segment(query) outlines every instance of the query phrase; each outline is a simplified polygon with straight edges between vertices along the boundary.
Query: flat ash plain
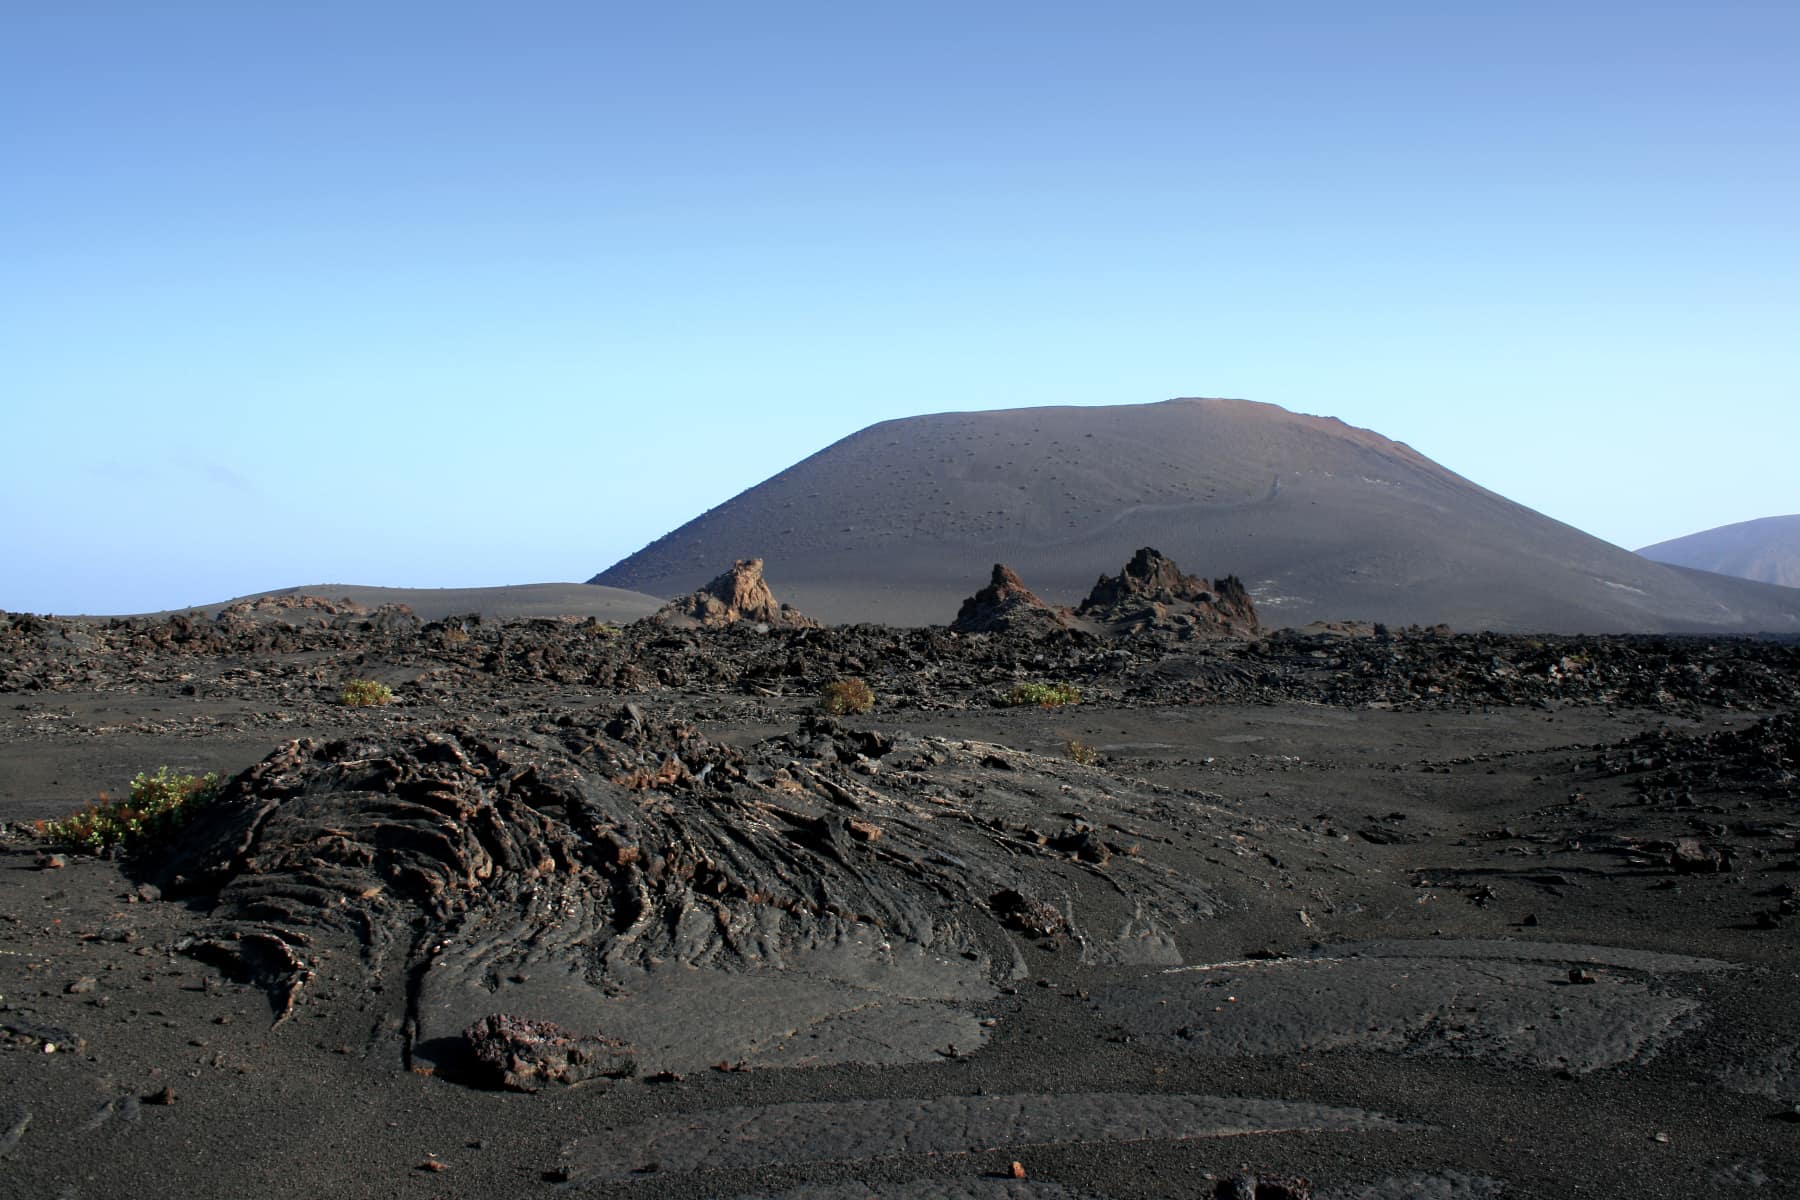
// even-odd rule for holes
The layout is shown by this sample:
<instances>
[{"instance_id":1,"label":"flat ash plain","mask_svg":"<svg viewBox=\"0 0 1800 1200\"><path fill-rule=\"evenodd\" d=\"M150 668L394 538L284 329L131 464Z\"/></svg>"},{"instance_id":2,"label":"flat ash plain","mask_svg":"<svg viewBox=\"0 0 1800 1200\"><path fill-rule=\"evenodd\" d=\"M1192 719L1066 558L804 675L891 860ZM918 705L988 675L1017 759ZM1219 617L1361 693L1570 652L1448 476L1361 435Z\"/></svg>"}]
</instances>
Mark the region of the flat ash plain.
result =
<instances>
[{"instance_id":1,"label":"flat ash plain","mask_svg":"<svg viewBox=\"0 0 1800 1200\"><path fill-rule=\"evenodd\" d=\"M0 1195L44 1197L624 1195L634 1197L1715 1196L1800 1194L1800 1004L1795 1004L1800 647L1728 638L1278 634L1243 641L841 628L688 630L576 620L437 620L292 602L206 616L84 622L0 615ZM49 851L32 829L161 766L224 776L222 794L169 844L124 862ZM1053 709L997 704L1020 681L1073 685L1082 702ZM820 689L852 675L873 687L872 712L824 715ZM352 677L388 683L392 705L348 709L338 699Z\"/></svg>"}]
</instances>

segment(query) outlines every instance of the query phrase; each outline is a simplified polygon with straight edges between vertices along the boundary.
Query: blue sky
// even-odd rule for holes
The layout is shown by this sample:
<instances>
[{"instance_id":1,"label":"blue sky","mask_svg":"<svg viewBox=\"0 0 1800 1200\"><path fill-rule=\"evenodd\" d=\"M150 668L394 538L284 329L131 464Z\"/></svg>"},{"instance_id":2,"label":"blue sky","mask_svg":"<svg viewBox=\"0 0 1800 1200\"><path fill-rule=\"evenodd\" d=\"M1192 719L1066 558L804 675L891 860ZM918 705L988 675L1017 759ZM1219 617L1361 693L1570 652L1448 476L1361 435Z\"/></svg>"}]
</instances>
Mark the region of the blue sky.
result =
<instances>
[{"instance_id":1,"label":"blue sky","mask_svg":"<svg viewBox=\"0 0 1800 1200\"><path fill-rule=\"evenodd\" d=\"M587 577L692 516L869 422L916 413L1025 405L1141 403L1183 395L1245 396L1372 427L1521 502L1627 547L1800 507L1800 7L1789 3L792 4L19 2L9 5L0 53L0 392L8 452L0 489L0 609L99 613L173 607L308 581L451 587Z\"/></svg>"}]
</instances>

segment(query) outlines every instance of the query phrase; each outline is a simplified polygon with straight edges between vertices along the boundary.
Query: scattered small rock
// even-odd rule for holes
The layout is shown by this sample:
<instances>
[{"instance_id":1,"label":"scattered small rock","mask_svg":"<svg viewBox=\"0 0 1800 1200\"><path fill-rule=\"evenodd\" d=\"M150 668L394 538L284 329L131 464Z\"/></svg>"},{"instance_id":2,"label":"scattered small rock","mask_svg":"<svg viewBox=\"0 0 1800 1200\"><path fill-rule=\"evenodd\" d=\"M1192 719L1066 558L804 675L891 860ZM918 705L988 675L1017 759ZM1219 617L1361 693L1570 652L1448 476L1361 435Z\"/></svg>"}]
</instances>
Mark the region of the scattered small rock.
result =
<instances>
[{"instance_id":1,"label":"scattered small rock","mask_svg":"<svg viewBox=\"0 0 1800 1200\"><path fill-rule=\"evenodd\" d=\"M1063 913L1052 904L1012 889L1004 889L990 896L989 906L1007 927L1034 937L1057 938L1068 932L1068 925Z\"/></svg>"},{"instance_id":2,"label":"scattered small rock","mask_svg":"<svg viewBox=\"0 0 1800 1200\"><path fill-rule=\"evenodd\" d=\"M1727 851L1704 845L1698 840L1693 838L1683 838L1677 840L1668 860L1669 865L1677 874L1702 874L1724 872L1730 870L1730 857Z\"/></svg>"}]
</instances>

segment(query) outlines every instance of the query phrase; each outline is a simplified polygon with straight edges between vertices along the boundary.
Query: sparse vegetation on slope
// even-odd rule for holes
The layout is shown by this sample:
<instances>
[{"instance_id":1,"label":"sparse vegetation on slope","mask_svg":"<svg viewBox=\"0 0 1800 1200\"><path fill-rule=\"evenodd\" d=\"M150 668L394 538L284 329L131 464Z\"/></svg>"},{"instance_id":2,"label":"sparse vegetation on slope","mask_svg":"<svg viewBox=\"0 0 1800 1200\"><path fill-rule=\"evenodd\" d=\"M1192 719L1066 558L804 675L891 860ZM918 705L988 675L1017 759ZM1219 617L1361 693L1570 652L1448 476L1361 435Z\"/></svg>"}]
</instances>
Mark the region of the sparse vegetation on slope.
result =
<instances>
[{"instance_id":1,"label":"sparse vegetation on slope","mask_svg":"<svg viewBox=\"0 0 1800 1200\"><path fill-rule=\"evenodd\" d=\"M383 683L368 679L355 679L346 684L341 695L341 701L344 705L354 707L383 706L391 703L394 697L391 689Z\"/></svg>"},{"instance_id":2,"label":"sparse vegetation on slope","mask_svg":"<svg viewBox=\"0 0 1800 1200\"><path fill-rule=\"evenodd\" d=\"M824 686L821 696L821 704L825 711L833 715L842 715L868 712L873 708L874 696L868 684L862 678L846 678L833 681Z\"/></svg>"},{"instance_id":3,"label":"sparse vegetation on slope","mask_svg":"<svg viewBox=\"0 0 1800 1200\"><path fill-rule=\"evenodd\" d=\"M1079 740L1070 740L1065 747L1070 759L1081 765L1088 766L1096 765L1100 759L1099 751L1094 747Z\"/></svg>"},{"instance_id":4,"label":"sparse vegetation on slope","mask_svg":"<svg viewBox=\"0 0 1800 1200\"><path fill-rule=\"evenodd\" d=\"M997 702L1004 707L1036 706L1046 708L1054 708L1081 703L1082 694L1075 686L1059 683L1023 682L1014 685L1011 690L999 698Z\"/></svg>"},{"instance_id":5,"label":"sparse vegetation on slope","mask_svg":"<svg viewBox=\"0 0 1800 1200\"><path fill-rule=\"evenodd\" d=\"M176 773L164 765L153 774L139 773L131 782L129 800L111 801L105 798L63 819L38 823L38 833L47 840L89 853L132 852L177 830L216 795L219 782L217 774L200 776Z\"/></svg>"}]
</instances>

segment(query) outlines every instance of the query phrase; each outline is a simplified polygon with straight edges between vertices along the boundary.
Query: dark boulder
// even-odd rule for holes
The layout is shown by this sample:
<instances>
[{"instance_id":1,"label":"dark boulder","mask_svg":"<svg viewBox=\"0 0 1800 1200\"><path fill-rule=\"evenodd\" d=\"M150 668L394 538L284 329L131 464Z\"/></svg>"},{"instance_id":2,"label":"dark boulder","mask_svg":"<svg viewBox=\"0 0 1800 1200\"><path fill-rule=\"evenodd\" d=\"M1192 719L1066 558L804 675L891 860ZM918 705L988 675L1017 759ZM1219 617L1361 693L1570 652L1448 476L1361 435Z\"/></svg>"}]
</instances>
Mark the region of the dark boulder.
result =
<instances>
[{"instance_id":1,"label":"dark boulder","mask_svg":"<svg viewBox=\"0 0 1800 1200\"><path fill-rule=\"evenodd\" d=\"M528 1019L501 1013L482 1017L463 1032L479 1084L501 1090L535 1093L548 1084L571 1086L598 1078L625 1078L635 1073L636 1065L630 1049L614 1039L598 1035L575 1035L549 1021Z\"/></svg>"}]
</instances>

